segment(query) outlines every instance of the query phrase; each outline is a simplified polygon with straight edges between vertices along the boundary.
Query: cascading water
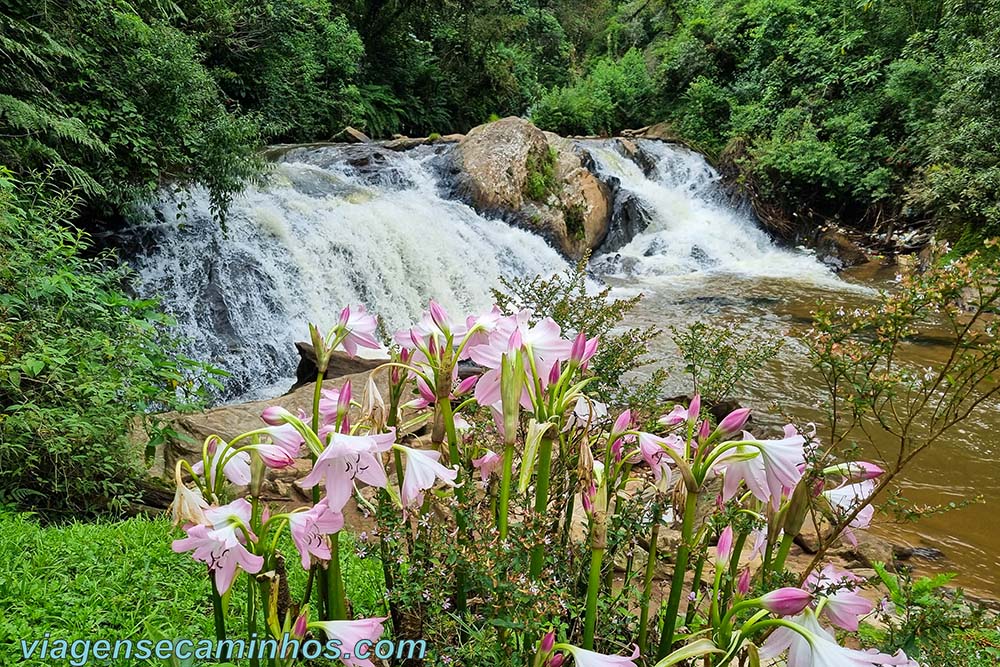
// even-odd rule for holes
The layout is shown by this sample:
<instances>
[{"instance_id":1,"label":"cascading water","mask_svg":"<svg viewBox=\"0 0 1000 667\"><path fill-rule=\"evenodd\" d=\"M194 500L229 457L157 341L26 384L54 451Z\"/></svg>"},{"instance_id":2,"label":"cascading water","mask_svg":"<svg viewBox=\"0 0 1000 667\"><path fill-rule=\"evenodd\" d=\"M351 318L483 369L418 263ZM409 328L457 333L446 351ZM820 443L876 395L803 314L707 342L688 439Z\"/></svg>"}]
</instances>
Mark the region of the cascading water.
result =
<instances>
[{"instance_id":1,"label":"cascading water","mask_svg":"<svg viewBox=\"0 0 1000 667\"><path fill-rule=\"evenodd\" d=\"M142 250L131 261L139 275L141 294L160 296L166 310L177 319L190 355L230 372L222 399L280 393L288 388L298 361L293 341L307 339L307 322L332 325L342 305L362 303L378 314L390 332L412 322L432 297L454 312L472 312L490 305L490 290L501 276L548 274L561 270L566 263L542 238L497 220L484 218L462 203L443 199L438 192L438 178L432 166L434 151L420 150L403 153L361 146L295 148L281 156L264 186L251 188L235 201L223 232L211 219L206 192L196 189L176 200L166 198L149 213L159 222L151 224L148 219L131 231Z\"/></svg>"},{"instance_id":2,"label":"cascading water","mask_svg":"<svg viewBox=\"0 0 1000 667\"><path fill-rule=\"evenodd\" d=\"M826 282L844 286L829 270L807 254L780 248L760 229L747 206L735 206L721 186L721 177L701 155L682 147L657 141L637 139L638 160L624 156L617 140L580 142L593 158L598 172L605 180L617 179L619 192L618 206L634 205L648 224L644 229L635 229L619 242L624 244L596 258L592 266L597 272L645 278L667 277L682 281L686 275L703 278L705 274L727 274L749 277L785 278L813 283Z\"/></svg>"}]
</instances>

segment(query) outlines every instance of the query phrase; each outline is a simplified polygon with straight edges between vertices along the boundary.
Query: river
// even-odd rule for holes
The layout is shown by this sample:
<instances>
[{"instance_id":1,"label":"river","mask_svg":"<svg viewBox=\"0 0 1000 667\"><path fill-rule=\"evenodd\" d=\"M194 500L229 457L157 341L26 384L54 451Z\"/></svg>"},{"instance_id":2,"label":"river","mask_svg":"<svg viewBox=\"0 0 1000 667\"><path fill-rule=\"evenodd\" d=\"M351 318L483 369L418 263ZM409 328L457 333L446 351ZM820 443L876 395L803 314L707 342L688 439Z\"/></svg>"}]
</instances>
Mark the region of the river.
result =
<instances>
[{"instance_id":1,"label":"river","mask_svg":"<svg viewBox=\"0 0 1000 667\"><path fill-rule=\"evenodd\" d=\"M310 319L329 324L341 304L362 302L381 315L390 331L409 323L432 297L456 312L485 308L499 276L547 274L566 269L567 263L538 236L485 217L449 197L441 164L447 149L422 148L400 153L356 145L283 149L267 185L251 189L237 199L224 231L212 222L206 193L198 189L150 207L128 234L128 254L139 275L143 295L158 295L177 320L191 356L220 366L232 373L220 401L277 395L287 388L297 360L292 341L303 338ZM608 281L619 295L644 294L629 325L683 326L698 321L753 329L785 340L779 355L744 386L737 397L760 412L777 412L819 425L823 435L822 386L807 357L803 337L817 300L850 309L876 298L876 288L892 289L892 271L858 271L835 275L807 252L777 247L756 225L746 206L734 205L719 187L719 175L696 153L653 141L641 144L656 166L645 170L619 153L612 142L582 142L604 179L617 179L620 197L632 197L649 218L648 228L623 246L593 258L594 281ZM1000 444L994 432L1000 421L992 405L950 433L908 471L901 485L905 496L916 503L939 504L983 495L986 502L900 526L881 520L875 529L898 543L941 550L944 560L916 562L921 571L958 571L956 582L982 594L1000 595L1000 532L990 528L1000 509ZM679 394L690 390L674 345L666 334L654 342L654 362L671 370L671 391ZM929 344L908 348L906 354L921 367L938 363L941 350Z\"/></svg>"}]
</instances>

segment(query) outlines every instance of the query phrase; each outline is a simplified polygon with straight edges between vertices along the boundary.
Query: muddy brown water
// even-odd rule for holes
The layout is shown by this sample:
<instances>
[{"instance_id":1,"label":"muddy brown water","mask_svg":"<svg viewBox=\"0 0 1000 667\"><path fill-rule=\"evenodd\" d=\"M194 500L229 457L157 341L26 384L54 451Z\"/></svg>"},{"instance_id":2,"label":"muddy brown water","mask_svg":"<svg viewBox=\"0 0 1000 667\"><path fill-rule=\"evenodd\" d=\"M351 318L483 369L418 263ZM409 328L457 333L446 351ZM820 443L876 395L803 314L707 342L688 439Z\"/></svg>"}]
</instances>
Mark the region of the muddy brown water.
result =
<instances>
[{"instance_id":1,"label":"muddy brown water","mask_svg":"<svg viewBox=\"0 0 1000 667\"><path fill-rule=\"evenodd\" d=\"M818 301L847 310L869 303L878 296L873 292L822 283L814 285L772 278L756 280L729 276L709 277L702 275L688 283L678 278L619 283L616 294L642 293L646 295L631 317L629 324L684 327L695 321L749 328L785 339L779 355L735 392L741 401L754 408L764 422L774 423L787 414L800 424L815 422L821 437L826 430L825 395L821 380L810 364L804 339ZM917 555L911 561L917 573L955 572L954 583L975 594L1000 598L1000 407L996 402L984 405L916 459L902 477L900 486L903 496L916 505L961 504L982 495L982 502L924 518L915 523L898 523L884 513L877 514L872 529L896 544L917 548L933 558ZM653 344L656 363L670 370L670 390L677 394L690 391L691 384L668 333ZM947 348L932 340L907 347L903 357L920 368L942 364ZM863 268L841 275L844 280L862 287L892 289L893 269ZM888 441L859 442L866 456L878 460L877 451L892 451Z\"/></svg>"}]
</instances>

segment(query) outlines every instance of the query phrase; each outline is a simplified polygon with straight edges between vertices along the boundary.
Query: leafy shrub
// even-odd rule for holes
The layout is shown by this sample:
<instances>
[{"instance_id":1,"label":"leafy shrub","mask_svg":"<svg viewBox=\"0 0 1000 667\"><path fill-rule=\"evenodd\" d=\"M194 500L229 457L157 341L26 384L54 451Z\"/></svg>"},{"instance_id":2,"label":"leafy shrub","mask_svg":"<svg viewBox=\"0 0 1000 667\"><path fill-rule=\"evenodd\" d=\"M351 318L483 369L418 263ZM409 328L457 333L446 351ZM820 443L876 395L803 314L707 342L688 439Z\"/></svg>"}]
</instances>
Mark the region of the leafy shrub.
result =
<instances>
[{"instance_id":1,"label":"leafy shrub","mask_svg":"<svg viewBox=\"0 0 1000 667\"><path fill-rule=\"evenodd\" d=\"M620 59L601 58L586 76L570 86L552 88L532 108L531 115L534 122L544 129L563 134L608 134L627 127L641 125L647 118L649 102L653 92L653 87L642 51L632 48Z\"/></svg>"},{"instance_id":2,"label":"leafy shrub","mask_svg":"<svg viewBox=\"0 0 1000 667\"><path fill-rule=\"evenodd\" d=\"M545 201L549 195L555 192L557 188L556 175L556 167L557 153L551 146L541 158L529 157L526 165L527 175L524 187L524 194L530 199L537 201Z\"/></svg>"},{"instance_id":3,"label":"leafy shrub","mask_svg":"<svg viewBox=\"0 0 1000 667\"><path fill-rule=\"evenodd\" d=\"M30 508L91 512L110 506L120 508L136 497L136 482L144 472L142 452L131 443L129 434L150 407L180 405L186 397L198 397L193 365L173 356L173 341L163 331L168 321L157 309L156 301L131 299L123 293L129 273L105 254L87 259L87 237L61 224L77 204L72 197L45 196L45 183L16 184L8 171L0 171L0 405L0 501Z\"/></svg>"},{"instance_id":4,"label":"leafy shrub","mask_svg":"<svg viewBox=\"0 0 1000 667\"><path fill-rule=\"evenodd\" d=\"M685 371L691 375L694 393L699 393L711 401L716 401L731 397L735 388L777 355L783 341L776 338L770 339L749 329L695 322L685 329L670 328L673 340L678 347L685 362Z\"/></svg>"}]
</instances>

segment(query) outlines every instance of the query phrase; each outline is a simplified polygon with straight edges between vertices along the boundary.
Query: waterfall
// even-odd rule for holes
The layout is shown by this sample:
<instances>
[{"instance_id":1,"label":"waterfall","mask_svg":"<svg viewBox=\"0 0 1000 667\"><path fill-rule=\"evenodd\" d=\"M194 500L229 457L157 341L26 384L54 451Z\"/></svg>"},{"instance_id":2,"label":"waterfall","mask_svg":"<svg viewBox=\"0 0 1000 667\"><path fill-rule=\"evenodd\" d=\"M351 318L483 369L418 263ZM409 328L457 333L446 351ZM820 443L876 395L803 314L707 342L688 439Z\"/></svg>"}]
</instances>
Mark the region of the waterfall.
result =
<instances>
[{"instance_id":1,"label":"waterfall","mask_svg":"<svg viewBox=\"0 0 1000 667\"><path fill-rule=\"evenodd\" d=\"M379 315L389 333L413 322L432 297L457 314L488 308L499 277L551 275L568 265L541 237L479 214L465 204L448 198L448 146L426 146L402 152L370 144L282 148L263 184L249 188L234 201L224 228L212 220L207 192L200 188L164 195L126 232L125 253L138 274L139 295L160 298L166 311L176 319L189 356L229 372L220 400L281 394L290 384L298 360L293 341L306 339L309 321L328 328L343 305L361 303ZM717 291L717 279L764 278L846 286L810 255L777 247L759 227L747 208L734 207L719 184L720 177L699 154L658 141L638 140L636 153L626 158L619 140L581 141L576 146L591 155L594 171L613 188L615 199L611 233L591 264L595 274L625 276L649 289L664 290L664 282Z\"/></svg>"},{"instance_id":2,"label":"waterfall","mask_svg":"<svg viewBox=\"0 0 1000 667\"><path fill-rule=\"evenodd\" d=\"M640 139L635 142L638 150L635 155L626 157L622 143L617 140L579 142L594 160L597 173L618 186L616 208L630 228L623 233L613 228L609 247L593 261L593 270L606 275L622 275L645 279L667 278L672 281L700 279L709 274L726 274L747 278L783 278L818 284L844 285L827 269L807 253L778 247L758 225L748 206L734 204L721 185L721 177L701 155L682 147L657 141Z\"/></svg>"},{"instance_id":3,"label":"waterfall","mask_svg":"<svg viewBox=\"0 0 1000 667\"><path fill-rule=\"evenodd\" d=\"M189 355L230 372L222 399L281 393L291 384L297 362L294 340L308 340L307 323L314 322L330 327L343 305L362 303L381 318L389 332L413 322L432 297L456 314L474 312L491 304L490 289L497 286L499 277L546 275L562 270L567 264L542 238L498 220L484 218L462 203L441 198L434 150L416 150L400 153L372 146L322 146L291 149L279 158L264 185L250 188L234 201L224 229L211 220L207 193L198 187L177 197L165 195L130 231L131 263L139 275L138 290L144 296L159 295L166 311L176 318Z\"/></svg>"}]
</instances>

